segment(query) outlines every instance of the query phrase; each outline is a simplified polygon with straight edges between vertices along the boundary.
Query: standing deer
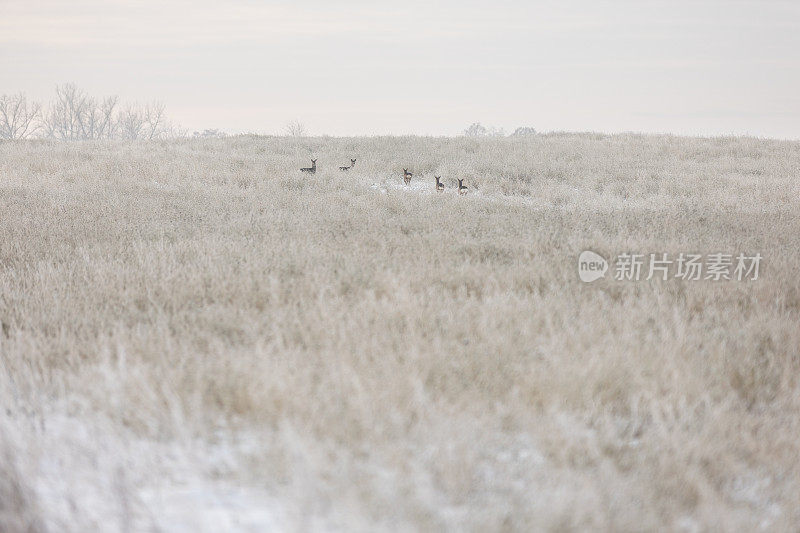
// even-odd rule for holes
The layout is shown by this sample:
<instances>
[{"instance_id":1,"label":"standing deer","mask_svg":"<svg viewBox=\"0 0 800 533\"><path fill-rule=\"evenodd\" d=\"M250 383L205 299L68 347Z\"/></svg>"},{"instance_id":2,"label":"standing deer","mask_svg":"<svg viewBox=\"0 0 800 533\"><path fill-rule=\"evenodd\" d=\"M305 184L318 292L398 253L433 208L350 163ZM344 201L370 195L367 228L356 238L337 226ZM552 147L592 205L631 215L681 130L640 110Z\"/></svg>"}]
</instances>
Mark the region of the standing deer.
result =
<instances>
[{"instance_id":1,"label":"standing deer","mask_svg":"<svg viewBox=\"0 0 800 533\"><path fill-rule=\"evenodd\" d=\"M440 182L440 176L434 176L436 181L436 183L435 188L437 192L443 192L444 190L444 184Z\"/></svg>"},{"instance_id":2,"label":"standing deer","mask_svg":"<svg viewBox=\"0 0 800 533\"><path fill-rule=\"evenodd\" d=\"M403 177L405 185L409 185L411 181L412 176L412 172L408 172L408 170L404 168L403 170L404 178Z\"/></svg>"},{"instance_id":3,"label":"standing deer","mask_svg":"<svg viewBox=\"0 0 800 533\"><path fill-rule=\"evenodd\" d=\"M349 166L340 166L339 169L341 171L346 171L354 167L355 163L356 163L356 159L351 159L351 165Z\"/></svg>"},{"instance_id":4,"label":"standing deer","mask_svg":"<svg viewBox=\"0 0 800 533\"><path fill-rule=\"evenodd\" d=\"M303 172L314 174L316 171L316 159L311 159L312 163L311 167L303 168L299 169Z\"/></svg>"},{"instance_id":5,"label":"standing deer","mask_svg":"<svg viewBox=\"0 0 800 533\"><path fill-rule=\"evenodd\" d=\"M468 190L467 186L463 185L463 179L458 179L458 193L461 195L466 195Z\"/></svg>"}]
</instances>

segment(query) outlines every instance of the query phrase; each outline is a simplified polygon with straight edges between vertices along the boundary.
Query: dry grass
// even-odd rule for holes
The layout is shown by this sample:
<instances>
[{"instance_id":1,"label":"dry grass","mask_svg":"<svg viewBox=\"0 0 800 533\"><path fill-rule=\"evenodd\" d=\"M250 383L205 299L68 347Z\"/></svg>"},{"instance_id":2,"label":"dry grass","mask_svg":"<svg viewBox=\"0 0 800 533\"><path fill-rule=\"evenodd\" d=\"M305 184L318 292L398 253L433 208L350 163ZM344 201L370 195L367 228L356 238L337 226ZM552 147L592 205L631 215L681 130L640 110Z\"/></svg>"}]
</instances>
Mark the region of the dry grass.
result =
<instances>
[{"instance_id":1,"label":"dry grass","mask_svg":"<svg viewBox=\"0 0 800 533\"><path fill-rule=\"evenodd\" d=\"M547 135L521 139L415 138L306 139L239 137L227 140L68 144L0 143L0 507L1 531L381 530L637 530L793 531L800 522L800 274L800 144L747 138L691 139L666 136ZM577 279L576 256L586 248L611 256L621 252L761 252L765 259L757 282L581 282ZM414 170L416 189L400 188L403 166ZM311 154L319 158L317 176L300 175ZM466 176L471 195L458 197L454 178ZM444 176L446 194L433 193L433 174ZM353 171L337 172L352 156L359 159Z\"/></svg>"}]
</instances>

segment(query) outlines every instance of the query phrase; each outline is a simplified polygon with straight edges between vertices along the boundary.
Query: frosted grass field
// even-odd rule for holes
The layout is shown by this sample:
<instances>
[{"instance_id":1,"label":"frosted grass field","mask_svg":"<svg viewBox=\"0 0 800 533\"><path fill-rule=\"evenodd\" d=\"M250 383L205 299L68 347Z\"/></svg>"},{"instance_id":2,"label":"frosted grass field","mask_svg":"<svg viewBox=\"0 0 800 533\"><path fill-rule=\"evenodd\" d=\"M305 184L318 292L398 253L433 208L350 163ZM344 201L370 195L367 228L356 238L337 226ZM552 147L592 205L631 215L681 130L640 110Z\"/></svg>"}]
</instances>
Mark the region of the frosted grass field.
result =
<instances>
[{"instance_id":1,"label":"frosted grass field","mask_svg":"<svg viewBox=\"0 0 800 533\"><path fill-rule=\"evenodd\" d=\"M215 140L59 143L41 141L0 143L0 531L374 531L378 530L525 531L794 531L800 520L800 143L746 138L683 138L671 136L552 134L518 138L270 138L246 136ZM577 278L577 256L587 248L609 257L621 252L761 253L764 261L757 281L599 281L586 285ZM470 194L457 196L455 178L465 178ZM445 193L433 192L433 174L444 177ZM415 173L410 187L402 185L403 167ZM318 158L315 176L298 172ZM337 171L352 158L359 162L349 173Z\"/></svg>"}]
</instances>

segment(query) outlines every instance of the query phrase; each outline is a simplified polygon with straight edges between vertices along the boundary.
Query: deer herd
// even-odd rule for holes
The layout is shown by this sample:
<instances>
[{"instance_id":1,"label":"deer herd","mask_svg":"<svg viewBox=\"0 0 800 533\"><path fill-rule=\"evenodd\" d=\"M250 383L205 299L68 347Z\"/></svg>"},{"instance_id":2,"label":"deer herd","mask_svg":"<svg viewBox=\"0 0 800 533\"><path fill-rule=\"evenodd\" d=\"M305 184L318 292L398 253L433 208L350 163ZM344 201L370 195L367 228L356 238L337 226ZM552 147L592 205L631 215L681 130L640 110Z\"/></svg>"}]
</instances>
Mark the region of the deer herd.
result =
<instances>
[{"instance_id":1,"label":"deer herd","mask_svg":"<svg viewBox=\"0 0 800 533\"><path fill-rule=\"evenodd\" d=\"M300 168L301 172L313 174L317 171L316 163L317 159L311 159L311 167ZM407 168L403 168L403 180L406 185L410 185L413 174ZM441 176L434 176L435 180L435 190L438 192L444 192L445 186L441 181ZM458 183L457 189L459 194L463 195L467 194L468 187L463 184L464 179L457 179ZM347 171L354 167L356 163L356 159L350 159L350 166L340 166L339 171Z\"/></svg>"}]
</instances>

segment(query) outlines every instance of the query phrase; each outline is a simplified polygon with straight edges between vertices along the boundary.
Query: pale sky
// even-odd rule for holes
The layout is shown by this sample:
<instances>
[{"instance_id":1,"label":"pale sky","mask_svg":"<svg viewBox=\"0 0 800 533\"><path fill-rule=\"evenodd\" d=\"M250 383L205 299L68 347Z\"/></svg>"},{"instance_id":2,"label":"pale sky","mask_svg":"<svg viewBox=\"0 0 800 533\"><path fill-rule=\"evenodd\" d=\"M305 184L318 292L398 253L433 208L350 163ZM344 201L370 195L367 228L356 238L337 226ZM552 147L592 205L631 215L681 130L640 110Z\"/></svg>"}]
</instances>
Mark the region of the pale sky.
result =
<instances>
[{"instance_id":1,"label":"pale sky","mask_svg":"<svg viewBox=\"0 0 800 533\"><path fill-rule=\"evenodd\" d=\"M73 82L95 96L118 94L124 101L164 101L170 118L192 131L215 127L230 132L279 133L288 121L301 120L312 134L353 135L414 133L455 136L474 121L511 131L521 125L539 130L668 132L680 134L739 134L800 139L800 1L604 1L600 0L419 2L319 1L277 2L246 0L70 1L0 0L0 94L23 91L42 102L52 98L56 84Z\"/></svg>"}]
</instances>

